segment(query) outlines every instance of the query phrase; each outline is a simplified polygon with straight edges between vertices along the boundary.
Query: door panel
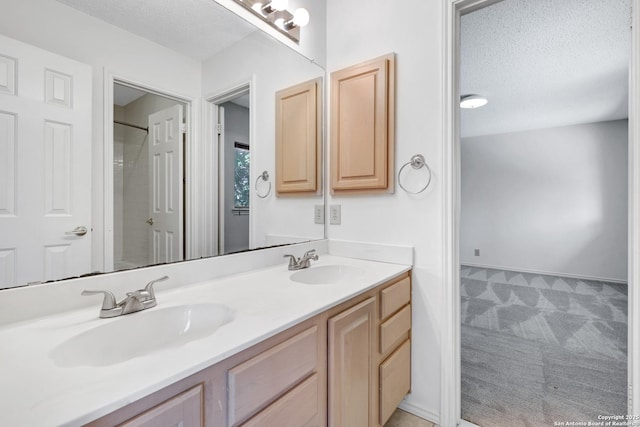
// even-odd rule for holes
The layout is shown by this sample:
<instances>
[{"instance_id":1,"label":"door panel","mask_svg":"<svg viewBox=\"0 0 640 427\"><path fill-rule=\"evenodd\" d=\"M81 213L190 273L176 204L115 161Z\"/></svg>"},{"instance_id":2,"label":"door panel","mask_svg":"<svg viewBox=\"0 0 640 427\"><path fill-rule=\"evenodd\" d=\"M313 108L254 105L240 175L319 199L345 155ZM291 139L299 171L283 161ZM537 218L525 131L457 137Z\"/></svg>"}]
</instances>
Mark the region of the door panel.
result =
<instances>
[{"instance_id":1,"label":"door panel","mask_svg":"<svg viewBox=\"0 0 640 427\"><path fill-rule=\"evenodd\" d=\"M329 319L328 326L328 341L329 345L328 368L329 394L328 398L330 427L367 427L371 425L372 417L372 408L371 403L374 396L374 384L372 380L372 360L371 355L373 351L375 319L375 297L371 297L361 303Z\"/></svg>"},{"instance_id":2,"label":"door panel","mask_svg":"<svg viewBox=\"0 0 640 427\"><path fill-rule=\"evenodd\" d=\"M183 133L182 129L183 117L182 105L177 105L149 115L150 142L148 155L151 166L149 170L150 176L150 192L151 202L150 207L151 229L149 234L152 259L149 261L153 264L177 261L184 259L183 248L183 187L182 183L183 171Z\"/></svg>"},{"instance_id":3,"label":"door panel","mask_svg":"<svg viewBox=\"0 0 640 427\"><path fill-rule=\"evenodd\" d=\"M30 282L59 279L91 272L91 166L92 72L89 66L9 38L0 36L0 237L0 287L9 287ZM72 233L78 227L86 227L87 233Z\"/></svg>"}]
</instances>

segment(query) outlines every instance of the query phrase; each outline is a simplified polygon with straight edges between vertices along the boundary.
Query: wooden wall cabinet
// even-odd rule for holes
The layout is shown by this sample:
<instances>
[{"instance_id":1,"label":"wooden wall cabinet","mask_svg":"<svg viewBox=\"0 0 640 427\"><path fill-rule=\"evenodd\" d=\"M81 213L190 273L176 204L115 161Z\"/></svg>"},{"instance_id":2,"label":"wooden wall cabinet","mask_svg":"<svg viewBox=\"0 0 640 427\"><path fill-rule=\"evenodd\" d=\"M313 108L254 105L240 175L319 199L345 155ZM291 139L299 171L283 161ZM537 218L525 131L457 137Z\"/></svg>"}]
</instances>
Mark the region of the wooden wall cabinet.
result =
<instances>
[{"instance_id":1,"label":"wooden wall cabinet","mask_svg":"<svg viewBox=\"0 0 640 427\"><path fill-rule=\"evenodd\" d=\"M194 427L382 427L410 389L410 274L405 274L313 317L208 368L88 424L92 427L120 426L133 427L183 426Z\"/></svg>"},{"instance_id":2,"label":"wooden wall cabinet","mask_svg":"<svg viewBox=\"0 0 640 427\"><path fill-rule=\"evenodd\" d=\"M281 195L320 194L322 186L322 119L322 102L321 79L316 79L276 92L276 194Z\"/></svg>"},{"instance_id":3,"label":"wooden wall cabinet","mask_svg":"<svg viewBox=\"0 0 640 427\"><path fill-rule=\"evenodd\" d=\"M395 158L395 54L390 54L376 59L331 73L331 194L373 192L394 192Z\"/></svg>"}]
</instances>

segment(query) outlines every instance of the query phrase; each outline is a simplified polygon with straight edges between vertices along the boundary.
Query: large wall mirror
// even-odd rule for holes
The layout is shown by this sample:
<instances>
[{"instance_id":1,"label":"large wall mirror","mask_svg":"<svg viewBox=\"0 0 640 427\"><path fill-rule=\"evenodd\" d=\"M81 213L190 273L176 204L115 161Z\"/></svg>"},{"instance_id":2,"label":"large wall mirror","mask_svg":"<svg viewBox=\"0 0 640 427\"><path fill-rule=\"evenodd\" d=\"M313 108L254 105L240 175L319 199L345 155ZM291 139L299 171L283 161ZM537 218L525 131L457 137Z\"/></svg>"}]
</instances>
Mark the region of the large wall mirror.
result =
<instances>
[{"instance_id":1,"label":"large wall mirror","mask_svg":"<svg viewBox=\"0 0 640 427\"><path fill-rule=\"evenodd\" d=\"M246 250L324 238L324 224L314 221L314 211L325 203L321 192L283 197L275 193L276 92L309 80L324 79L325 71L311 58L305 57L212 0L8 0L0 17L0 289L85 275L233 253ZM303 33L302 37L324 38L324 33Z\"/></svg>"}]
</instances>

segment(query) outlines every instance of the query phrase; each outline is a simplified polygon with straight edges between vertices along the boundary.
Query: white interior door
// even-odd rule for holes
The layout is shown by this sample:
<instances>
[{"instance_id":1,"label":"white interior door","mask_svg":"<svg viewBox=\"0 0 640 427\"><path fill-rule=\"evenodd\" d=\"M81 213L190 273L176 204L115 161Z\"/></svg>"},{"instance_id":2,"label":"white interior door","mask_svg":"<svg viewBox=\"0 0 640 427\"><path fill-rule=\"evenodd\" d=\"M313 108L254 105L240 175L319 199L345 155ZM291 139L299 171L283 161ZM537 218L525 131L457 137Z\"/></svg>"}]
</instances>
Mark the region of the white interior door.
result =
<instances>
[{"instance_id":1,"label":"white interior door","mask_svg":"<svg viewBox=\"0 0 640 427\"><path fill-rule=\"evenodd\" d=\"M0 287L9 287L36 281L53 280L91 272L91 167L92 71L90 66L0 35Z\"/></svg>"},{"instance_id":2,"label":"white interior door","mask_svg":"<svg viewBox=\"0 0 640 427\"><path fill-rule=\"evenodd\" d=\"M150 233L151 263L155 264L183 260L183 137L184 131L182 106L178 104L174 106L150 115L149 122L150 144L149 142L150 213L148 222L150 226Z\"/></svg>"}]
</instances>

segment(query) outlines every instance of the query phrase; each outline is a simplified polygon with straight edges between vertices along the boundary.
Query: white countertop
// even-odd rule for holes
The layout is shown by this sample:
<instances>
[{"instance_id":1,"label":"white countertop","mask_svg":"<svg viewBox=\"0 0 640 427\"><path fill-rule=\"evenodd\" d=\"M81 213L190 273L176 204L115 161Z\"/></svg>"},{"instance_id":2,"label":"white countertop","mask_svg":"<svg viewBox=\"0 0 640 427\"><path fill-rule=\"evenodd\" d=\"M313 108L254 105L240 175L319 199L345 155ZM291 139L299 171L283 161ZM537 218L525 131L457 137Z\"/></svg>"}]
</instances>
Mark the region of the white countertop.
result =
<instances>
[{"instance_id":1,"label":"white countertop","mask_svg":"<svg viewBox=\"0 0 640 427\"><path fill-rule=\"evenodd\" d=\"M410 266L323 255L312 266L338 264L359 267L365 272L352 281L329 285L306 285L291 281L285 264L155 293L159 304L153 310L180 305L209 302L223 304L234 310L234 319L207 337L192 341L180 347L168 348L112 365L96 367L59 367L48 355L56 346L85 331L110 322L126 322L130 315L111 319L98 319L100 304L93 307L0 327L0 426L77 426L96 419L220 361L323 311L355 296L409 270Z\"/></svg>"}]
</instances>

